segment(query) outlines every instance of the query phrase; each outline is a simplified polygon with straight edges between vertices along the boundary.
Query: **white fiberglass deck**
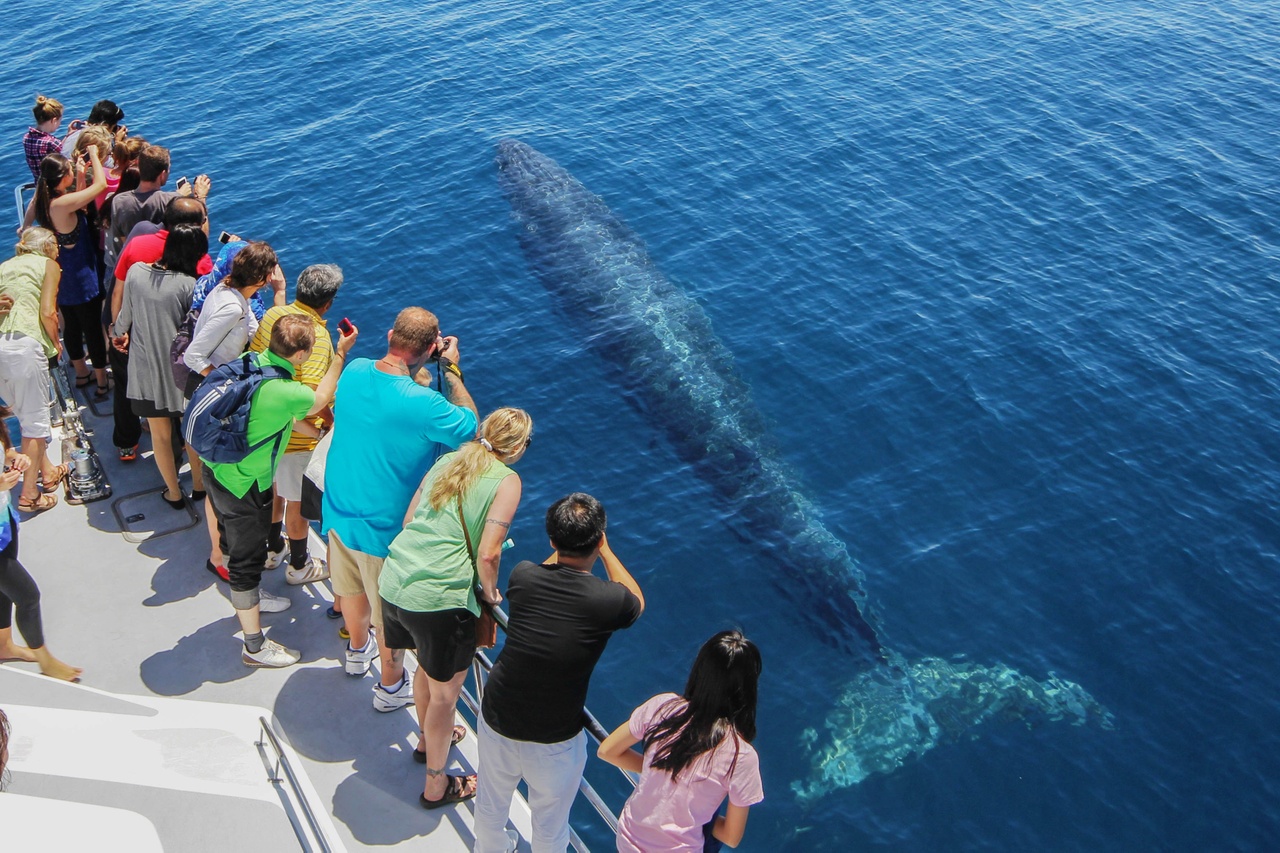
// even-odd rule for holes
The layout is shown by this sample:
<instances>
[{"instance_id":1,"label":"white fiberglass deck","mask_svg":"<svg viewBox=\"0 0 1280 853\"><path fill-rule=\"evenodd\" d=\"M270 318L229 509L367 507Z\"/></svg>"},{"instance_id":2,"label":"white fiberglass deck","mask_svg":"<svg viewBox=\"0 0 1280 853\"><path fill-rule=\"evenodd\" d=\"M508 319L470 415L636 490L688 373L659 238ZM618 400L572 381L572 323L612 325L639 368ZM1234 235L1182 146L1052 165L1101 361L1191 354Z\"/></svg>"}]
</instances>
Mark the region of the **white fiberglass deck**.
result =
<instances>
[{"instance_id":1,"label":"white fiberglass deck","mask_svg":"<svg viewBox=\"0 0 1280 853\"><path fill-rule=\"evenodd\" d=\"M275 720L313 791L320 822L350 851L382 846L459 852L471 848L472 803L427 812L417 804L424 780L423 766L412 761L416 727L412 708L381 715L370 706L373 678L350 678L343 672L339 622L324 616L332 598L327 584L288 587L282 569L264 573L264 588L293 599L291 610L262 616L269 635L303 653L300 665L281 670L248 669L241 663L239 629L225 586L204 569L208 544L203 522L160 502L161 483L145 438L139 461L124 465L113 458L109 403L83 409L114 491L113 497L81 506L68 505L61 490L59 506L21 522L21 559L41 587L46 640L53 654L85 670L83 684L113 697L13 671L39 672L33 663L0 665L0 704L13 718L12 781L0 800L0 825L10 827L8 816L21 811L28 826L40 810L62 809L56 825L103 826L97 843L74 849L113 850L106 832L133 837L129 851L269 850L299 849L286 813L253 746L258 715ZM473 731L450 757L453 771L476 767ZM153 712L187 717L195 733L148 721ZM529 815L518 800L512 824L527 839ZM0 838L0 849L59 849L55 846L15 846L7 828ZM253 792L239 782L254 772L264 780ZM148 537L148 530L183 528L174 533Z\"/></svg>"}]
</instances>

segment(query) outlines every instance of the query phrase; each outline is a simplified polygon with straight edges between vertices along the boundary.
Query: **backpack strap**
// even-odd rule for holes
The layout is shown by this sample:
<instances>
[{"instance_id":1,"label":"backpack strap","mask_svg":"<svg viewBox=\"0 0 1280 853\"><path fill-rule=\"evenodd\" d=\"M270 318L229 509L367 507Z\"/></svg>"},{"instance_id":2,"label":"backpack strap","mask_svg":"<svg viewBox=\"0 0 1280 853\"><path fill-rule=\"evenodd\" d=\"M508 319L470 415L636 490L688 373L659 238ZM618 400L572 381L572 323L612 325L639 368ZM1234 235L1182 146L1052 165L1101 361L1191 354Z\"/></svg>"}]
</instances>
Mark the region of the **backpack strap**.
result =
<instances>
[{"instance_id":1,"label":"backpack strap","mask_svg":"<svg viewBox=\"0 0 1280 853\"><path fill-rule=\"evenodd\" d=\"M293 377L284 369L276 365L269 364L260 366L253 363L252 354L247 353L243 356L246 372L250 372L256 369L262 376L259 388L268 381L276 379L293 381ZM281 430L249 446L246 457L269 442L275 441L271 453L271 466L274 470L283 438L292 430L292 423L285 425Z\"/></svg>"}]
</instances>

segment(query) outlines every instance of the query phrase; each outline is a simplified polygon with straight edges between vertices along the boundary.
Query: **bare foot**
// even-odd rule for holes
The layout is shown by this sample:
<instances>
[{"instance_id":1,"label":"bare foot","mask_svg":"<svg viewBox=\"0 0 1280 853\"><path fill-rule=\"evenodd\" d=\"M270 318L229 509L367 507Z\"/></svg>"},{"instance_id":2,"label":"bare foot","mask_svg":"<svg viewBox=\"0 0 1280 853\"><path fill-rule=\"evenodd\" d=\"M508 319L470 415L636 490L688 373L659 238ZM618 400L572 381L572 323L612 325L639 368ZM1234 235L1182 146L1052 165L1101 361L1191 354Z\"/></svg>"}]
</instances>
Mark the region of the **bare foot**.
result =
<instances>
[{"instance_id":1,"label":"bare foot","mask_svg":"<svg viewBox=\"0 0 1280 853\"><path fill-rule=\"evenodd\" d=\"M78 681L84 671L80 668L71 666L55 658L47 651L47 647L42 647L33 651L42 673L50 677L72 682Z\"/></svg>"},{"instance_id":2,"label":"bare foot","mask_svg":"<svg viewBox=\"0 0 1280 853\"><path fill-rule=\"evenodd\" d=\"M35 653L30 649L10 642L0 646L0 662L11 661L16 661L35 662L37 659Z\"/></svg>"}]
</instances>

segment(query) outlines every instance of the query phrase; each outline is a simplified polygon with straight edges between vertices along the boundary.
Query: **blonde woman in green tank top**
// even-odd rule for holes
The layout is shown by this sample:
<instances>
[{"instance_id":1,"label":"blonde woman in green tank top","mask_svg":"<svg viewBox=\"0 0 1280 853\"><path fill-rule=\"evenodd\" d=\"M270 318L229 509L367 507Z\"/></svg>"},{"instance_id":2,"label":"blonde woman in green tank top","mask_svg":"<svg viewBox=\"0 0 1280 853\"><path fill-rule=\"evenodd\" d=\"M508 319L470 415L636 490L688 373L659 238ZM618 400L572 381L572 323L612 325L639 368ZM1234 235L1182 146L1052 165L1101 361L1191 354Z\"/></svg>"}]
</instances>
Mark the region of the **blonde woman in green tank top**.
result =
<instances>
[{"instance_id":1,"label":"blonde woman in green tank top","mask_svg":"<svg viewBox=\"0 0 1280 853\"><path fill-rule=\"evenodd\" d=\"M494 606L502 600L497 585L500 555L521 496L521 480L509 467L522 457L532 439L533 422L524 410L501 407L482 421L477 439L440 458L425 477L406 515L404 530L393 541L378 580L383 606L384 635L379 640L392 649L414 649L419 663L412 686L427 768L421 804L428 809L472 798L476 791L475 776L445 776L456 703L475 648L475 621L480 613L478 595Z\"/></svg>"},{"instance_id":2,"label":"blonde woman in green tank top","mask_svg":"<svg viewBox=\"0 0 1280 853\"><path fill-rule=\"evenodd\" d=\"M14 410L19 420L22 436L22 453L31 459L32 465L25 471L18 507L25 512L37 512L53 507L57 501L56 495L41 493L38 478L42 476L45 490L50 493L68 472L66 465L52 465L47 458L46 443L52 434L49 416L50 380L47 360L62 355L57 313L57 299L61 270L56 261L58 250L56 236L49 229L34 227L26 230L15 248L16 256L0 265L0 297L11 303L8 312L0 315L0 394Z\"/></svg>"}]
</instances>

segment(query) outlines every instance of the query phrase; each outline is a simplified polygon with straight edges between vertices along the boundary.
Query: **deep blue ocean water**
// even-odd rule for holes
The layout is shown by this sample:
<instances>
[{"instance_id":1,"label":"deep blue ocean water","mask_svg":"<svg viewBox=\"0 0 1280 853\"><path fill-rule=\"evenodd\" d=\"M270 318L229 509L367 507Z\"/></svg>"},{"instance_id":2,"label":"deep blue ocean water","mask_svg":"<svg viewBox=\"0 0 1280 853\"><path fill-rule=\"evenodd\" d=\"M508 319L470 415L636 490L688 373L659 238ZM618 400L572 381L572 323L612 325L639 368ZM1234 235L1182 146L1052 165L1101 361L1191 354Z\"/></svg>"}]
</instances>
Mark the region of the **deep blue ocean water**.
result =
<instances>
[{"instance_id":1,"label":"deep blue ocean water","mask_svg":"<svg viewBox=\"0 0 1280 853\"><path fill-rule=\"evenodd\" d=\"M481 408L522 405L535 416L538 441L521 465L526 499L513 531L519 556L542 557L541 508L566 491L585 488L608 504L611 542L644 586L650 608L636 628L615 637L596 675L589 704L609 727L655 691L680 688L698 643L721 627L740 624L765 652L759 733L767 800L752 810L743 850L1269 850L1280 836L1277 454L1280 166L1280 6L1255 2L1145 4L1122 0L825 4L787 0L659 2L217 2L143 13L118 2L18 3L6 4L0 37L1 171L11 186L27 176L19 144L36 91L61 98L74 118L103 96L123 104L129 128L172 149L175 175L211 174L213 227L271 241L291 277L308 262L340 262L348 278L336 311L362 326L361 355L371 355L399 307L424 304L461 340L468 381ZM517 136L562 163L643 237L655 262L704 307L811 498L860 562L885 638L905 656L1006 663L1037 679L1053 672L1084 687L1114 714L1115 728L993 721L894 770L801 804L790 790L812 774L801 732L821 725L856 669L797 618L793 576L730 529L715 491L682 461L568 315L528 269L495 174L494 144ZM621 802L615 774L591 772Z\"/></svg>"}]
</instances>

